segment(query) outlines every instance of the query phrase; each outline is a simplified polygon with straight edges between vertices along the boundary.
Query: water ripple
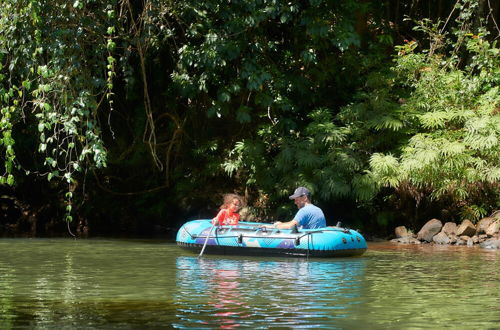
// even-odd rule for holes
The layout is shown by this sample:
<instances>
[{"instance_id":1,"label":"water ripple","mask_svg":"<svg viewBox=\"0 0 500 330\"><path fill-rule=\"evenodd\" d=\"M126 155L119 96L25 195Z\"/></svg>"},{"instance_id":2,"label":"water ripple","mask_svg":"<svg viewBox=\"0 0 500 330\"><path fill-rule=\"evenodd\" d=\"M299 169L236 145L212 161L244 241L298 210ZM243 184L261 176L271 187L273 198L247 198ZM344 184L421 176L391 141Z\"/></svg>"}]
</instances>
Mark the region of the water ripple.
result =
<instances>
[{"instance_id":1,"label":"water ripple","mask_svg":"<svg viewBox=\"0 0 500 330\"><path fill-rule=\"evenodd\" d=\"M499 322L500 254L471 249L449 249L425 247L397 247L385 244L374 246L361 258L319 259L295 259L205 256L201 258L184 252L174 245L150 241L118 240L8 240L0 240L0 328L132 328L136 327L171 328L228 328L248 327L260 329L271 327L298 328L366 328L375 329L448 328L452 327L475 328L494 328Z\"/></svg>"}]
</instances>

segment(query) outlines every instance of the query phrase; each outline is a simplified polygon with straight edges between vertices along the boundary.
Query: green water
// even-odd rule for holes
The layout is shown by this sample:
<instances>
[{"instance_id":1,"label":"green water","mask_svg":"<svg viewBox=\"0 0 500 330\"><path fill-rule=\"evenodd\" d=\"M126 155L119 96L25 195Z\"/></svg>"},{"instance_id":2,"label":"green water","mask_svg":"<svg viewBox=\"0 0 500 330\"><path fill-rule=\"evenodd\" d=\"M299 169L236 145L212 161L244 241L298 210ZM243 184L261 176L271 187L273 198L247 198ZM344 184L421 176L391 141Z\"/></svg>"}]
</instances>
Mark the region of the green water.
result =
<instances>
[{"instance_id":1,"label":"green water","mask_svg":"<svg viewBox=\"0 0 500 330\"><path fill-rule=\"evenodd\" d=\"M477 248L399 247L388 244L372 244L364 256L357 258L315 260L274 258L205 256L201 258L180 249L173 243L138 240L5 239L0 239L0 329L22 328L39 329L56 328L105 329L174 328L284 328L399 329L441 328L468 329L500 329L500 252L482 250Z\"/></svg>"}]
</instances>

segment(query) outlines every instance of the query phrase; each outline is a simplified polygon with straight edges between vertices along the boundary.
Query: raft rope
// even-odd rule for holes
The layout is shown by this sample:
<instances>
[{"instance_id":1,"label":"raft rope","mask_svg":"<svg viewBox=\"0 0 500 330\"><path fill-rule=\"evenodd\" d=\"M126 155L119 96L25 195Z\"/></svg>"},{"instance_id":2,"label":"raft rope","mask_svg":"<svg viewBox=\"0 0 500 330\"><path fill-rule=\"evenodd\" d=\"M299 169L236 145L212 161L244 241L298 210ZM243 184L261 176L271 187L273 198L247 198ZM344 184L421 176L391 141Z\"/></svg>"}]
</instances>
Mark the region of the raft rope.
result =
<instances>
[{"instance_id":1,"label":"raft rope","mask_svg":"<svg viewBox=\"0 0 500 330\"><path fill-rule=\"evenodd\" d=\"M310 232L306 232L299 236L286 237L275 237L282 239L292 239L299 240L306 236L317 233L330 232L342 232L348 234L352 234L349 229L345 228L340 230L338 229L331 229L314 231ZM231 238L235 238L239 239L240 237L251 238L264 238L264 236L250 235L242 235L244 234L221 236L217 235L217 228L215 234L215 239ZM206 238L211 235L200 236L195 234L191 234L185 227L184 229L186 232L192 239L201 238ZM261 228L260 227L254 232L258 232ZM217 227L220 228L231 228L229 227ZM308 251L309 249L309 241L308 243ZM279 231L275 233L280 233ZM235 227L230 227L233 228Z\"/></svg>"}]
</instances>

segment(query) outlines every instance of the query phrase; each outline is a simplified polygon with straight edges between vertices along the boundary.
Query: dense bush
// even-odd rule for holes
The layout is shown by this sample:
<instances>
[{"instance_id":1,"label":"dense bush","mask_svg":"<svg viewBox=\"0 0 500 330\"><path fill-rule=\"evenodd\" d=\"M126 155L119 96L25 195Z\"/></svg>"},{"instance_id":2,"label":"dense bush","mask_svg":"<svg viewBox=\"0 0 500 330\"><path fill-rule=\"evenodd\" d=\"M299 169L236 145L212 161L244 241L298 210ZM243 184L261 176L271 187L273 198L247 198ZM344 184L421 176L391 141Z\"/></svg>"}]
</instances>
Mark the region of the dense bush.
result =
<instances>
[{"instance_id":1,"label":"dense bush","mask_svg":"<svg viewBox=\"0 0 500 330\"><path fill-rule=\"evenodd\" d=\"M11 0L0 6L0 97L3 163L2 192L29 204L54 202L66 209L66 219L82 218L109 223L109 231L171 226L186 217L211 216L223 192L236 191L248 197L253 215L266 219L290 217L294 208L285 198L298 184L311 187L316 201L331 216L339 213L363 214L384 224L397 220L418 222L445 209L453 217L477 218L499 207L498 92L498 48L490 31L495 31L497 12L484 0L470 0L409 3L310 0L305 2L267 0L255 1L97 1L93 0L59 1ZM402 19L408 14L419 22L415 23Z\"/></svg>"}]
</instances>

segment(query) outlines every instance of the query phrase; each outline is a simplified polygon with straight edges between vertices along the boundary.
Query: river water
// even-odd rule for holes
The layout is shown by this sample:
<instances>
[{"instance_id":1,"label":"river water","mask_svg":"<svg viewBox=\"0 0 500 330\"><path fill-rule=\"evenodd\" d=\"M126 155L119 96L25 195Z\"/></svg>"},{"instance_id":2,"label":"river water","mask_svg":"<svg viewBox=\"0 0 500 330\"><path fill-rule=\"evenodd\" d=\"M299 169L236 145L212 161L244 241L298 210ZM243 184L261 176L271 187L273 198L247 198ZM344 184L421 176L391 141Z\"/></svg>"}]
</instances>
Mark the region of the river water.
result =
<instances>
[{"instance_id":1,"label":"river water","mask_svg":"<svg viewBox=\"0 0 500 330\"><path fill-rule=\"evenodd\" d=\"M197 256L178 248L174 243L146 240L0 239L0 329L95 328L131 329L146 328L248 328L413 329L431 328L478 329L500 329L500 252L463 247L397 246L390 243L373 243L362 257L334 259L297 259L254 257Z\"/></svg>"}]
</instances>

